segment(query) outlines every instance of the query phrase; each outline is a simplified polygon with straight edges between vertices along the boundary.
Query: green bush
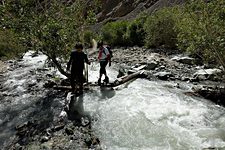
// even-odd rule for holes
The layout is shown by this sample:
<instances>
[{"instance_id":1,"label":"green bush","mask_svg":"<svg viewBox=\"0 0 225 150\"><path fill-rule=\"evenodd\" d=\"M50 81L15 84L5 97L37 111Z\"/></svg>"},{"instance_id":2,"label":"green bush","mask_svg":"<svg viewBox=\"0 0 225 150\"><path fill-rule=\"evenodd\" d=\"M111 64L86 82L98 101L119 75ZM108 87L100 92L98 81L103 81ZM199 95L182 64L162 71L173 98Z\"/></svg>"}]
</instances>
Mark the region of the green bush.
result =
<instances>
[{"instance_id":1,"label":"green bush","mask_svg":"<svg viewBox=\"0 0 225 150\"><path fill-rule=\"evenodd\" d=\"M48 57L63 75L69 77L69 75L64 69L62 65L68 57L71 50L76 42L83 40L82 34L84 28L95 21L95 16L92 12L96 12L90 8L88 11L85 9L87 4L84 0L79 0L68 3L66 3L63 1L56 0L39 2L27 0L21 0L17 1L13 0L7 0L4 5L0 6L0 12L1 20L0 27L11 29L16 33L23 39L23 43L28 47L25 48L40 51L47 55Z\"/></svg>"},{"instance_id":2,"label":"green bush","mask_svg":"<svg viewBox=\"0 0 225 150\"><path fill-rule=\"evenodd\" d=\"M215 62L219 63L225 67L225 9L225 5L224 1L218 0L211 1L207 2L202 0L198 1L192 1L184 7L183 11L184 11L182 19L178 23L178 45L180 49L185 49L192 53L190 54L196 55L200 57L208 62Z\"/></svg>"},{"instance_id":3,"label":"green bush","mask_svg":"<svg viewBox=\"0 0 225 150\"><path fill-rule=\"evenodd\" d=\"M126 46L130 43L126 40L128 39L125 37L128 24L130 24L126 21L116 21L118 22L114 22L108 23L102 27L101 31L102 39L103 40L107 42L109 44L113 46Z\"/></svg>"},{"instance_id":4,"label":"green bush","mask_svg":"<svg viewBox=\"0 0 225 150\"><path fill-rule=\"evenodd\" d=\"M20 39L19 39L18 35L17 35L13 32L9 30L0 30L0 58L2 59L6 59L4 58L8 59L16 57L21 55L25 50L24 46L20 43Z\"/></svg>"},{"instance_id":5,"label":"green bush","mask_svg":"<svg viewBox=\"0 0 225 150\"><path fill-rule=\"evenodd\" d=\"M84 42L84 45L88 47L92 47L92 39L97 39L97 36L95 32L94 34L94 32L90 30L86 30L85 32L84 30L83 36L84 40L83 38Z\"/></svg>"},{"instance_id":6,"label":"green bush","mask_svg":"<svg viewBox=\"0 0 225 150\"><path fill-rule=\"evenodd\" d=\"M175 29L176 24L175 19L175 13L172 12L175 11L171 8L165 8L167 9L162 9L160 10L148 17L146 22L145 23L144 27L146 34L145 43L146 47L158 47L162 46L166 48L174 48L176 47L177 39L177 33Z\"/></svg>"},{"instance_id":7,"label":"green bush","mask_svg":"<svg viewBox=\"0 0 225 150\"><path fill-rule=\"evenodd\" d=\"M129 24L127 28L126 34L126 38L130 46L135 46L133 45L142 46L144 45L145 33L144 28L144 24L146 20L146 14L143 14L141 15L136 19Z\"/></svg>"}]
</instances>

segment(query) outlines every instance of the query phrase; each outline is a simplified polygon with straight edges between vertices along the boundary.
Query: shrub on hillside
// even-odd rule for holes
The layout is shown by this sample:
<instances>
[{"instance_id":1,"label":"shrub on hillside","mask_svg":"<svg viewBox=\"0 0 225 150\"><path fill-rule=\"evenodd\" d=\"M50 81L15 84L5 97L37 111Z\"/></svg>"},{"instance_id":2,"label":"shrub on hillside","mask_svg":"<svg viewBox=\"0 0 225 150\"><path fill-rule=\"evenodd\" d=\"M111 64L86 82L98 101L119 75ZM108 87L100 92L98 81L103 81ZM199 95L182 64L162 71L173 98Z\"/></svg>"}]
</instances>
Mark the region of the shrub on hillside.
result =
<instances>
[{"instance_id":1,"label":"shrub on hillside","mask_svg":"<svg viewBox=\"0 0 225 150\"><path fill-rule=\"evenodd\" d=\"M156 12L147 18L147 20L145 23L144 27L146 34L145 43L146 47L158 47L162 46L168 48L175 48L177 43L177 33L175 29L176 24L175 19L175 14L171 8L166 8L168 9L162 9Z\"/></svg>"},{"instance_id":2,"label":"shrub on hillside","mask_svg":"<svg viewBox=\"0 0 225 150\"><path fill-rule=\"evenodd\" d=\"M18 35L17 35L13 32L9 30L0 30L0 57L1 59L6 58L8 59L11 58L18 56L20 56L20 54L22 54L25 50L24 46L21 44L19 39Z\"/></svg>"},{"instance_id":3,"label":"shrub on hillside","mask_svg":"<svg viewBox=\"0 0 225 150\"><path fill-rule=\"evenodd\" d=\"M116 21L118 22L114 22L108 23L102 27L101 33L102 37L102 40L106 41L106 43L107 43L114 46L127 46L129 43L126 38L125 36L128 24L128 22L126 21Z\"/></svg>"},{"instance_id":4,"label":"shrub on hillside","mask_svg":"<svg viewBox=\"0 0 225 150\"><path fill-rule=\"evenodd\" d=\"M94 32L90 30L86 30L86 32L85 30L83 34L85 35L83 35L84 39L84 45L88 47L92 47L92 39L97 39L97 36L95 32L94 34Z\"/></svg>"},{"instance_id":5,"label":"shrub on hillside","mask_svg":"<svg viewBox=\"0 0 225 150\"><path fill-rule=\"evenodd\" d=\"M146 14L141 14L140 16L129 24L128 25L126 33L126 36L125 36L130 46L135 46L133 45L142 46L144 45L145 33L144 28L144 24L146 20L147 16Z\"/></svg>"},{"instance_id":6,"label":"shrub on hillside","mask_svg":"<svg viewBox=\"0 0 225 150\"><path fill-rule=\"evenodd\" d=\"M220 63L225 69L225 11L225 5L224 1L218 0L210 1L206 2L202 0L198 1L191 1L188 5L184 7L184 15L178 23L178 46L182 49L186 49L194 55L197 55L207 61Z\"/></svg>"}]
</instances>

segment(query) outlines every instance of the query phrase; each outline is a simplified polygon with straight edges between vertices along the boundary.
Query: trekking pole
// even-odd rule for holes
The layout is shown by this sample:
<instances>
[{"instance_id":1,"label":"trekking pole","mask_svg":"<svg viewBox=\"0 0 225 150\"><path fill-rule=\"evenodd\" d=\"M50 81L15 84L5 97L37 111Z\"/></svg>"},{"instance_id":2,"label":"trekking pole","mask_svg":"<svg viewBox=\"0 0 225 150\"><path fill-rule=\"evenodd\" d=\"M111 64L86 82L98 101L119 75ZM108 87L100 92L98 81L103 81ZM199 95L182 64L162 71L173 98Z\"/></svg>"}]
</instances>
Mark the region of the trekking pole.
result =
<instances>
[{"instance_id":1,"label":"trekking pole","mask_svg":"<svg viewBox=\"0 0 225 150\"><path fill-rule=\"evenodd\" d=\"M86 64L86 73L87 83L88 85L88 64ZM88 54L87 52L87 56L88 58Z\"/></svg>"},{"instance_id":2,"label":"trekking pole","mask_svg":"<svg viewBox=\"0 0 225 150\"><path fill-rule=\"evenodd\" d=\"M85 71L86 75L86 81L88 85L88 64L86 63ZM87 57L88 59L88 52L89 51L85 50Z\"/></svg>"}]
</instances>

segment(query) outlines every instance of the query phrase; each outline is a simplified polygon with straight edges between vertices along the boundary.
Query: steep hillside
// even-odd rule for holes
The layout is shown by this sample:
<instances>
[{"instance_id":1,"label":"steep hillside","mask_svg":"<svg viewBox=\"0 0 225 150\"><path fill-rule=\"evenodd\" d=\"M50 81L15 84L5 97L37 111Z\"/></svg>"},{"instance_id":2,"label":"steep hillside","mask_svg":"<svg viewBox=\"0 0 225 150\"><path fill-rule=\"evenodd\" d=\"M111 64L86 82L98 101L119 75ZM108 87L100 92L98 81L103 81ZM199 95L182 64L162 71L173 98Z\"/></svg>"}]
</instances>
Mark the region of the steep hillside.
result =
<instances>
[{"instance_id":1,"label":"steep hillside","mask_svg":"<svg viewBox=\"0 0 225 150\"><path fill-rule=\"evenodd\" d=\"M141 12L145 10L150 13L160 8L164 7L171 6L179 4L183 4L186 0L121 0L103 0L101 1L102 5L102 11L97 15L98 22L101 22L105 20L116 20L120 19L122 20L131 19L135 17Z\"/></svg>"}]
</instances>

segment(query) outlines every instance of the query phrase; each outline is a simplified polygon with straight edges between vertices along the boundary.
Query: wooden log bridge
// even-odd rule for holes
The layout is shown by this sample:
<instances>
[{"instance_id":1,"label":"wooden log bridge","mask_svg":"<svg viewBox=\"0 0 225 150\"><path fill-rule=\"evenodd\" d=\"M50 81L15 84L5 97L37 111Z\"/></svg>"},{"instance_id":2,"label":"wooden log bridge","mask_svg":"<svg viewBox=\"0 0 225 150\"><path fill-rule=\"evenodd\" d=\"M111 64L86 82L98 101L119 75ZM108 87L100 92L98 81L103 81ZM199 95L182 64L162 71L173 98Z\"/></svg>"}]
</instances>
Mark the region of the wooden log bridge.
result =
<instances>
[{"instance_id":1,"label":"wooden log bridge","mask_svg":"<svg viewBox=\"0 0 225 150\"><path fill-rule=\"evenodd\" d=\"M103 87L115 87L125 83L133 79L135 79L139 77L141 77L139 76L145 72L143 71L137 71L137 72L127 75L121 77L116 79L114 82L106 84L100 85ZM54 89L61 90L70 90L72 89L71 86L65 86L57 85L53 87ZM84 88L86 86L100 86L96 83L94 83L90 82L90 83L87 84L87 83L84 84Z\"/></svg>"}]
</instances>

